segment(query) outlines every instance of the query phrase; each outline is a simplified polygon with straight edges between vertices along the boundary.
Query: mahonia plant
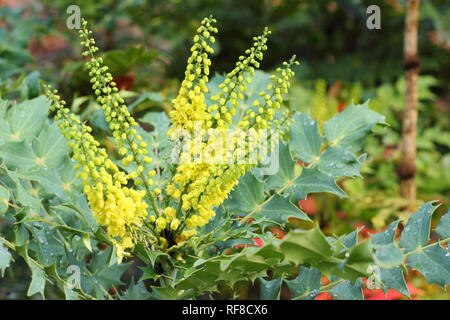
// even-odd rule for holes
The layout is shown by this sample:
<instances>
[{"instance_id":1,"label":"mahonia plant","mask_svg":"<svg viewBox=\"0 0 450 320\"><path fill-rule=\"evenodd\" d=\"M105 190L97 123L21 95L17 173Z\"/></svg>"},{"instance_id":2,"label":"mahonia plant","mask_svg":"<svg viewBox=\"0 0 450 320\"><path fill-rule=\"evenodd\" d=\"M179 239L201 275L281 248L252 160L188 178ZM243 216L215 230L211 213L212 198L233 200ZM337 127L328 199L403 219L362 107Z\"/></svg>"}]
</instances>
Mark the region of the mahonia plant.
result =
<instances>
[{"instance_id":1,"label":"mahonia plant","mask_svg":"<svg viewBox=\"0 0 450 320\"><path fill-rule=\"evenodd\" d=\"M4 128L0 137L0 214L5 214L15 227L0 238L0 270L2 274L12 261L12 252L24 259L32 271L32 280L27 295L44 294L45 284L50 281L62 290L67 299L150 299L190 299L215 292L221 284L230 287L240 280L259 281L260 299L279 299L282 285L287 286L292 299L314 299L320 292L329 292L335 299L362 299L363 277L385 290L393 288L408 296L404 275L408 267L419 270L430 283L450 284L450 253L444 246L450 241L450 213L445 214L434 231L436 241L430 243L431 216L438 206L432 202L426 203L410 218L401 233L398 229L400 221L395 221L385 230L360 242L357 230L341 236L327 236L294 203L312 193L327 192L342 197L347 195L336 183L336 179L357 177L366 155L359 154L365 138L377 124L384 124L384 117L369 109L367 104L349 106L342 112L319 124L308 115L292 111L284 100L297 64L295 57L284 63L270 76L258 70L266 51L270 31L266 29L239 58L234 68L224 76L216 75L210 79L211 57L216 34L215 19L211 16L202 20L194 39L183 82L168 114L151 112L139 120L153 124L154 131L145 131L132 116L97 48L84 19L79 33L92 88L116 146L116 155L109 154L93 136L91 127L74 114L57 92L48 85L43 87L51 107L40 97L16 106L0 99L0 122ZM133 281L125 292L119 289L121 275L134 260L131 256L143 262L142 275L136 285ZM81 269L81 279L77 286L69 284L69 268L75 266ZM273 226L288 231L282 238L270 231ZM45 114L49 109L54 116L54 123L48 122ZM289 228L293 219L302 227L295 229ZM331 282L325 285L321 275L327 276ZM66 142L70 152L60 144Z\"/></svg>"}]
</instances>

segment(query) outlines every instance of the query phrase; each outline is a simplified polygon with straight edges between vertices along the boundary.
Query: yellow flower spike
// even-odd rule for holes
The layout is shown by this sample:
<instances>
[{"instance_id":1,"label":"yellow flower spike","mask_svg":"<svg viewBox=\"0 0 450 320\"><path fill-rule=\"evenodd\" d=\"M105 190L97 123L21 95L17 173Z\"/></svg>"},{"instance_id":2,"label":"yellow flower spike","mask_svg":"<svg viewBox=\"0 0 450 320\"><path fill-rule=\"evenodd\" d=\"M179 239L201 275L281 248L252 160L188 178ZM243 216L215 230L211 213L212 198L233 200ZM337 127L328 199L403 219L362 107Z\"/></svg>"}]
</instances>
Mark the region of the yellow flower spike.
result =
<instances>
[{"instance_id":1,"label":"yellow flower spike","mask_svg":"<svg viewBox=\"0 0 450 320\"><path fill-rule=\"evenodd\" d=\"M132 248L134 245L132 236L129 231L142 223L147 214L147 205L143 199L145 193L121 186L126 183L125 174L119 170L115 164L108 158L105 150L98 147L99 143L89 134L93 130L84 124L65 107L57 94L46 87L47 98L52 102L52 108L56 113L55 117L63 135L68 141L68 145L74 153L73 159L78 163L77 167L84 169L76 174L82 179L83 188L96 221L100 224L106 226L106 231L111 238L116 248L116 253L119 261L121 261L125 250Z\"/></svg>"}]
</instances>

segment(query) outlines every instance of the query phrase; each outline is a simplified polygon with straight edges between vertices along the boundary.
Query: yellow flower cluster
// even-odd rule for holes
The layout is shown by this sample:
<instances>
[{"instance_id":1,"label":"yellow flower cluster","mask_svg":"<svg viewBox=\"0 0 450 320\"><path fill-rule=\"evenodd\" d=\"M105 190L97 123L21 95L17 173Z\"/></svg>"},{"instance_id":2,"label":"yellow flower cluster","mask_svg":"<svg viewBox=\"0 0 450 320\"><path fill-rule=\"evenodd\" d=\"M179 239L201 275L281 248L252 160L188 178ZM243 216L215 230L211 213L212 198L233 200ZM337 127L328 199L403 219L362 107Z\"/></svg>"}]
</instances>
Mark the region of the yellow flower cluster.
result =
<instances>
[{"instance_id":1,"label":"yellow flower cluster","mask_svg":"<svg viewBox=\"0 0 450 320\"><path fill-rule=\"evenodd\" d=\"M145 170L144 164L149 164L154 160L147 155L147 143L142 140L142 136L137 133L137 123L130 113L122 98L118 95L118 89L113 79L112 75L108 71L108 67L103 64L103 58L94 56L98 49L95 45L95 41L91 36L92 31L87 29L87 21L82 19L82 28L79 32L81 43L85 48L83 55L92 57L86 62L86 66L89 71L90 80L98 101L105 113L105 118L118 145L118 152L122 157L122 164L128 167L131 163L136 164L136 169L128 173L128 179L134 179L134 185L143 185L149 195L153 210L157 213L158 211L150 187L154 183Z\"/></svg>"},{"instance_id":2,"label":"yellow flower cluster","mask_svg":"<svg viewBox=\"0 0 450 320\"><path fill-rule=\"evenodd\" d=\"M194 122L198 121L202 121L206 123L211 123L211 116L206 112L206 108L204 100L204 93L208 92L207 85L209 72L209 67L212 63L208 56L214 52L211 44L215 42L214 33L217 33L217 29L213 26L216 20L211 17L203 19L201 25L197 30L197 34L194 38L194 43L191 49L191 55L188 59L188 64L185 73L185 78L182 82L178 95L173 101L173 109L170 113L171 120L173 127L169 133L169 135L173 134L175 130L183 129L194 130Z\"/></svg>"},{"instance_id":3,"label":"yellow flower cluster","mask_svg":"<svg viewBox=\"0 0 450 320\"><path fill-rule=\"evenodd\" d=\"M224 145L224 140L236 114L237 109L247 90L247 84L252 83L252 78L263 57L263 53L267 48L267 36L271 33L265 28L263 35L254 38L253 46L245 52L246 56L241 56L233 69L219 86L220 92L210 98L214 104L206 106L205 97L210 61L206 54L212 52L207 40L211 32L218 32L211 24L216 21L211 18L205 18L195 37L191 56L188 61L185 79L182 84L178 97L174 101L174 110L170 113L173 126L168 136L173 140L181 139L180 129L192 134L186 150L182 150L176 172L166 190L167 194L180 202L180 208L183 212L182 217L168 216L158 218L156 222L160 231L168 228L170 221L177 221L175 229L170 226L173 231L177 231L175 241L179 242L184 241L196 233L196 228L204 226L216 215L213 208L220 205L227 197L240 178L252 167L247 162L236 162L237 159L244 159L253 146L259 143L261 135L257 129L266 129L275 124L275 129L285 123L274 120L275 111L281 107L282 97L289 87L288 81L294 74L290 67L295 63L295 57L281 69L277 70L278 76L273 76L267 89L269 93L261 92L264 103L257 107L258 116L252 107L238 123L238 128L231 133L232 143L223 150L219 147ZM209 68L203 68L197 64L203 62ZM212 161L216 156L219 162ZM232 163L223 160L231 159ZM181 218L181 225L177 223Z\"/></svg>"},{"instance_id":4,"label":"yellow flower cluster","mask_svg":"<svg viewBox=\"0 0 450 320\"><path fill-rule=\"evenodd\" d=\"M109 159L105 150L99 147L99 143L90 133L92 129L81 122L79 118L72 113L65 106L65 101L61 100L56 91L52 91L50 87L46 87L46 96L52 103L51 111L56 111L56 117L60 130L68 141L68 145L73 152L73 158L77 163L75 169L79 169L78 174L82 181L83 187L94 216L99 224L106 226L106 231L111 238L117 250L117 257L121 260L125 249L134 247L133 240L129 231L139 227L147 214L147 204L143 199L145 195L145 190L135 190L125 186L128 182L126 175Z\"/></svg>"},{"instance_id":5,"label":"yellow flower cluster","mask_svg":"<svg viewBox=\"0 0 450 320\"><path fill-rule=\"evenodd\" d=\"M247 90L247 84L250 84L254 75L255 68L259 68L260 63L263 59L263 52L267 50L267 38L271 33L266 27L263 34L253 38L253 46L245 51L246 56L242 55L239 58L234 69L226 75L225 80L218 86L221 90L219 93L211 97L211 100L216 102L216 103L208 107L208 111L212 116L216 126L220 128L225 127L232 123L233 116L236 114L236 110L238 106L238 101L243 99L244 95Z\"/></svg>"}]
</instances>

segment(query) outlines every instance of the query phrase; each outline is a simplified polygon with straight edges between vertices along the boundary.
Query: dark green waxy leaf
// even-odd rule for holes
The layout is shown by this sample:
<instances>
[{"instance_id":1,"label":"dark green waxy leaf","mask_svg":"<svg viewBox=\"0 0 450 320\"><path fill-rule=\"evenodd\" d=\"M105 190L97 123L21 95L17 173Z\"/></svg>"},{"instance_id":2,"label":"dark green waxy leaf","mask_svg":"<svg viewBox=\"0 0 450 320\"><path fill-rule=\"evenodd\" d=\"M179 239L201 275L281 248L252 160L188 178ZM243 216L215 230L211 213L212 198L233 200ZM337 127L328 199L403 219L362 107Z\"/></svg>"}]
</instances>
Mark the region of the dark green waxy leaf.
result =
<instances>
[{"instance_id":1,"label":"dark green waxy leaf","mask_svg":"<svg viewBox=\"0 0 450 320\"><path fill-rule=\"evenodd\" d=\"M158 279L161 275L156 272L152 266L147 266L143 267L140 267L143 273L139 281L142 281L150 279Z\"/></svg>"},{"instance_id":2,"label":"dark green waxy leaf","mask_svg":"<svg viewBox=\"0 0 450 320\"><path fill-rule=\"evenodd\" d=\"M4 186L0 185L0 215L4 214L8 209L9 205L10 194L9 189L5 188Z\"/></svg>"},{"instance_id":3,"label":"dark green waxy leaf","mask_svg":"<svg viewBox=\"0 0 450 320\"><path fill-rule=\"evenodd\" d=\"M417 270L426 278L429 283L435 283L443 286L444 285L450 284L450 250L442 248L439 244L437 244L421 250L416 253L411 254L408 258L408 264L413 268Z\"/></svg>"},{"instance_id":4,"label":"dark green waxy leaf","mask_svg":"<svg viewBox=\"0 0 450 320\"><path fill-rule=\"evenodd\" d=\"M130 263L123 263L121 264L116 264L112 265L100 270L100 271L96 273L95 277L106 290L108 290L113 286L120 285L124 283L121 281L121 277L126 270L130 265Z\"/></svg>"},{"instance_id":5,"label":"dark green waxy leaf","mask_svg":"<svg viewBox=\"0 0 450 320\"><path fill-rule=\"evenodd\" d=\"M152 286L151 298L158 300L174 300L179 298L178 293L180 292L176 289L168 286L162 287Z\"/></svg>"},{"instance_id":6,"label":"dark green waxy leaf","mask_svg":"<svg viewBox=\"0 0 450 320\"><path fill-rule=\"evenodd\" d=\"M410 295L403 273L402 267L396 267L392 269L380 269L380 279L382 283L385 294L389 289L394 289L404 295L409 297Z\"/></svg>"},{"instance_id":7,"label":"dark green waxy leaf","mask_svg":"<svg viewBox=\"0 0 450 320\"><path fill-rule=\"evenodd\" d=\"M429 240L431 219L431 216L438 206L439 205L433 205L433 202L428 202L421 206L418 211L411 215L401 235L400 242L399 241L400 247L404 248L406 252L410 252L419 248L427 244Z\"/></svg>"},{"instance_id":8,"label":"dark green waxy leaf","mask_svg":"<svg viewBox=\"0 0 450 320\"><path fill-rule=\"evenodd\" d=\"M387 269L391 269L404 263L405 257L401 249L394 243L383 245L378 248L375 254L375 260L378 265L383 268Z\"/></svg>"},{"instance_id":9,"label":"dark green waxy leaf","mask_svg":"<svg viewBox=\"0 0 450 320\"><path fill-rule=\"evenodd\" d=\"M343 244L348 248L352 248L357 245L358 239L358 235L359 229L348 234L343 237Z\"/></svg>"},{"instance_id":10,"label":"dark green waxy leaf","mask_svg":"<svg viewBox=\"0 0 450 320\"><path fill-rule=\"evenodd\" d=\"M384 117L368 108L368 104L366 103L362 105L352 105L348 107L342 112L336 115L324 123L324 130L326 139L332 147L339 147L347 150L351 152L356 152L360 150L363 142L367 135L371 132L375 125L380 123L384 123Z\"/></svg>"},{"instance_id":11,"label":"dark green waxy leaf","mask_svg":"<svg viewBox=\"0 0 450 320\"><path fill-rule=\"evenodd\" d=\"M364 297L362 291L363 282L359 279L354 283L347 280L334 286L331 290L327 291L333 296L334 299L339 300L364 300Z\"/></svg>"},{"instance_id":12,"label":"dark green waxy leaf","mask_svg":"<svg viewBox=\"0 0 450 320\"><path fill-rule=\"evenodd\" d=\"M340 267L339 265L333 270L337 274L349 279L354 280L359 277L367 275L369 266L374 262L372 247L370 241L366 240L359 243L352 247L349 252L345 255L347 259L345 263L342 265L343 273L340 272Z\"/></svg>"},{"instance_id":13,"label":"dark green waxy leaf","mask_svg":"<svg viewBox=\"0 0 450 320\"><path fill-rule=\"evenodd\" d=\"M4 275L4 271L5 271L7 267L9 267L12 260L12 257L8 249L4 246L2 242L0 240L0 274L2 278Z\"/></svg>"},{"instance_id":14,"label":"dark green waxy leaf","mask_svg":"<svg viewBox=\"0 0 450 320\"><path fill-rule=\"evenodd\" d=\"M37 260L42 266L47 267L52 265L59 260L61 256L65 253L64 249L61 244L57 238L57 233L55 229L49 225L43 224L39 227L30 227L29 230L31 231L32 237L35 241L29 244L29 248L36 253Z\"/></svg>"},{"instance_id":15,"label":"dark green waxy leaf","mask_svg":"<svg viewBox=\"0 0 450 320\"><path fill-rule=\"evenodd\" d=\"M44 298L44 293L46 282L44 271L37 266L32 262L28 264L32 272L32 280L29 287L27 292L27 296L32 296L38 293L40 293Z\"/></svg>"},{"instance_id":16,"label":"dark green waxy leaf","mask_svg":"<svg viewBox=\"0 0 450 320\"><path fill-rule=\"evenodd\" d=\"M317 121L313 120L307 115L296 113L294 116L294 122L290 131L290 149L294 156L304 162L309 164L317 161L320 156L322 143L322 138L320 134Z\"/></svg>"},{"instance_id":17,"label":"dark green waxy leaf","mask_svg":"<svg viewBox=\"0 0 450 320\"><path fill-rule=\"evenodd\" d=\"M281 248L287 259L296 263L300 263L325 260L327 258L331 257L332 253L331 247L326 238L318 226L306 231L301 230L299 231L292 231L286 235L281 244Z\"/></svg>"},{"instance_id":18,"label":"dark green waxy leaf","mask_svg":"<svg viewBox=\"0 0 450 320\"><path fill-rule=\"evenodd\" d=\"M377 234L371 234L372 243L375 248L381 246L389 244L393 242L394 241L398 225L400 221L401 220L396 220L389 224L389 225L384 231L376 233Z\"/></svg>"},{"instance_id":19,"label":"dark green waxy leaf","mask_svg":"<svg viewBox=\"0 0 450 320\"><path fill-rule=\"evenodd\" d=\"M443 238L443 239L450 238L450 209L441 219L438 225L435 230L439 235L439 236ZM1 199L1 194L0 197Z\"/></svg>"},{"instance_id":20,"label":"dark green waxy leaf","mask_svg":"<svg viewBox=\"0 0 450 320\"><path fill-rule=\"evenodd\" d=\"M286 193L292 193L296 197L300 199L305 199L309 193L324 192L332 193L341 197L345 197L346 195L342 189L335 183L335 178L320 171L316 168L304 168L302 172L299 177L294 180L291 187L287 189Z\"/></svg>"},{"instance_id":21,"label":"dark green waxy leaf","mask_svg":"<svg viewBox=\"0 0 450 320\"><path fill-rule=\"evenodd\" d=\"M359 159L351 152L347 150L341 148L335 147L328 147L325 151L321 156L319 161L317 165L319 170L331 176L336 177L351 177L360 176L359 169L360 171L361 162L365 160L365 156L361 156L361 159Z\"/></svg>"},{"instance_id":22,"label":"dark green waxy leaf","mask_svg":"<svg viewBox=\"0 0 450 320\"><path fill-rule=\"evenodd\" d=\"M320 271L314 268L308 268L302 266L299 273L295 279L289 280L284 280L288 287L291 293L292 298L303 296L305 300L313 300L317 295L321 286L321 281L322 275Z\"/></svg>"},{"instance_id":23,"label":"dark green waxy leaf","mask_svg":"<svg viewBox=\"0 0 450 320\"><path fill-rule=\"evenodd\" d=\"M275 300L279 299L280 295L282 280L282 278L278 278L271 280L266 280L262 278L260 278L260 299L263 300Z\"/></svg>"},{"instance_id":24,"label":"dark green waxy leaf","mask_svg":"<svg viewBox=\"0 0 450 320\"><path fill-rule=\"evenodd\" d=\"M279 195L276 195L268 201L261 209L255 211L251 216L255 219L263 219L267 221L272 221L278 224L283 224L287 222L290 217L296 218L307 221L311 221L308 216L286 198Z\"/></svg>"},{"instance_id":25,"label":"dark green waxy leaf","mask_svg":"<svg viewBox=\"0 0 450 320\"><path fill-rule=\"evenodd\" d=\"M295 162L292 158L290 154L288 146L280 141L279 146L279 167L278 171L274 174L266 177L266 189L271 190L279 189L286 185L290 181L295 177Z\"/></svg>"},{"instance_id":26,"label":"dark green waxy leaf","mask_svg":"<svg viewBox=\"0 0 450 320\"><path fill-rule=\"evenodd\" d=\"M138 282L135 284L133 280L125 293L125 294L120 297L121 300L145 300L150 299L151 295L147 290L143 282Z\"/></svg>"},{"instance_id":27,"label":"dark green waxy leaf","mask_svg":"<svg viewBox=\"0 0 450 320\"><path fill-rule=\"evenodd\" d=\"M236 210L237 214L240 212L250 212L260 205L264 200L264 184L257 180L255 176L250 172L240 179L238 184L230 195L228 200L230 200L226 202L226 207L232 210Z\"/></svg>"},{"instance_id":28,"label":"dark green waxy leaf","mask_svg":"<svg viewBox=\"0 0 450 320\"><path fill-rule=\"evenodd\" d=\"M34 137L39 133L42 128L47 117L47 115L50 104L43 95L32 100L22 102L10 109L8 117L14 141L25 140L30 143Z\"/></svg>"}]
</instances>

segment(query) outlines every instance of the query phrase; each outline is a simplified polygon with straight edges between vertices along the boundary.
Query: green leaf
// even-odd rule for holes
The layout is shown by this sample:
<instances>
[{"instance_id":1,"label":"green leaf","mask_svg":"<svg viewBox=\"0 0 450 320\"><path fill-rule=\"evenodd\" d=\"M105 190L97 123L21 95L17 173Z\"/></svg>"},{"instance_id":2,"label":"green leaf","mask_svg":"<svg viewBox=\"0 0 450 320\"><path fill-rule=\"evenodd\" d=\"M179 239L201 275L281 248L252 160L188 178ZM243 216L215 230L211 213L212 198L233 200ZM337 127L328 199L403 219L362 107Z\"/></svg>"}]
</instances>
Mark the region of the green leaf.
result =
<instances>
[{"instance_id":1,"label":"green leaf","mask_svg":"<svg viewBox=\"0 0 450 320\"><path fill-rule=\"evenodd\" d=\"M406 252L410 252L419 248L427 244L429 240L431 219L431 216L438 206L433 205L433 201L430 201L420 207L416 213L412 214L408 221L406 226L402 232L399 244L400 244L400 247L404 248Z\"/></svg>"},{"instance_id":2,"label":"green leaf","mask_svg":"<svg viewBox=\"0 0 450 320\"><path fill-rule=\"evenodd\" d=\"M401 220L397 220L390 223L390 224L384 231L376 233L377 234L371 234L372 244L375 248L392 243L394 241L398 225L400 221Z\"/></svg>"},{"instance_id":3,"label":"green leaf","mask_svg":"<svg viewBox=\"0 0 450 320\"><path fill-rule=\"evenodd\" d=\"M9 189L6 188L1 185L0 186L0 215L4 214L8 209L9 205L8 205L10 197L10 194Z\"/></svg>"},{"instance_id":4,"label":"green leaf","mask_svg":"<svg viewBox=\"0 0 450 320\"><path fill-rule=\"evenodd\" d=\"M335 178L320 171L316 168L304 168L302 172L299 177L295 179L292 186L286 190L287 193L293 193L297 198L301 199L305 199L308 194L316 192L327 192L332 193L341 197L345 197L346 195L342 189L335 183Z\"/></svg>"},{"instance_id":5,"label":"green leaf","mask_svg":"<svg viewBox=\"0 0 450 320\"><path fill-rule=\"evenodd\" d=\"M237 212L250 212L253 210L264 201L264 184L257 180L255 176L249 171L244 177L240 178L239 182L230 196L226 204L226 207Z\"/></svg>"},{"instance_id":6,"label":"green leaf","mask_svg":"<svg viewBox=\"0 0 450 320\"><path fill-rule=\"evenodd\" d=\"M44 167L51 167L53 168L59 166L63 162L68 150L66 146L66 140L60 131L56 122L52 123L54 124L49 125L47 124L45 125L37 138L37 140L33 142L33 148L38 158L38 162Z\"/></svg>"},{"instance_id":7,"label":"green leaf","mask_svg":"<svg viewBox=\"0 0 450 320\"><path fill-rule=\"evenodd\" d=\"M11 132L9 123L5 120L4 119L0 119L0 144L2 144L6 142L14 140L13 139L13 137L12 132Z\"/></svg>"},{"instance_id":8,"label":"green leaf","mask_svg":"<svg viewBox=\"0 0 450 320\"><path fill-rule=\"evenodd\" d=\"M391 269L400 265L404 263L405 257L401 249L394 243L384 245L380 246L376 252L374 257L377 264L381 267L387 269Z\"/></svg>"},{"instance_id":9,"label":"green leaf","mask_svg":"<svg viewBox=\"0 0 450 320\"><path fill-rule=\"evenodd\" d=\"M96 273L95 277L96 277L103 287L107 290L108 290L113 286L119 285L123 284L121 280L120 281L121 277L126 270L130 265L130 263L124 263L120 264L116 264L105 268Z\"/></svg>"},{"instance_id":10,"label":"green leaf","mask_svg":"<svg viewBox=\"0 0 450 320\"><path fill-rule=\"evenodd\" d=\"M450 284L450 250L442 248L438 243L434 245L419 251L418 253L411 254L408 258L408 264L413 268L417 270L426 278L429 283L435 283L443 286L444 285Z\"/></svg>"},{"instance_id":11,"label":"green leaf","mask_svg":"<svg viewBox=\"0 0 450 320\"><path fill-rule=\"evenodd\" d=\"M8 249L4 246L2 242L0 240L0 273L2 278L4 275L4 271L9 267L12 260L12 257Z\"/></svg>"},{"instance_id":12,"label":"green leaf","mask_svg":"<svg viewBox=\"0 0 450 320\"><path fill-rule=\"evenodd\" d=\"M157 279L162 276L156 272L152 266L148 265L144 267L138 267L144 272L139 280L140 281L142 281L150 279Z\"/></svg>"},{"instance_id":13,"label":"green leaf","mask_svg":"<svg viewBox=\"0 0 450 320\"><path fill-rule=\"evenodd\" d=\"M330 290L328 292L332 295L334 299L339 300L364 300L364 297L362 291L363 282L359 279L354 283L348 280L343 282L336 285Z\"/></svg>"},{"instance_id":14,"label":"green leaf","mask_svg":"<svg viewBox=\"0 0 450 320\"><path fill-rule=\"evenodd\" d=\"M363 156L359 159L351 152L347 150L341 148L335 147L328 147L322 155L317 165L319 170L331 176L336 177L351 177L360 176L359 169L360 171L361 162L366 158Z\"/></svg>"},{"instance_id":15,"label":"green leaf","mask_svg":"<svg viewBox=\"0 0 450 320\"><path fill-rule=\"evenodd\" d=\"M279 195L276 195L268 201L260 210L256 210L252 215L253 218L258 220L261 219L266 219L260 224L267 224L263 222L272 221L279 224L283 224L287 222L290 217L296 218L307 221L311 221L308 216L286 198Z\"/></svg>"},{"instance_id":16,"label":"green leaf","mask_svg":"<svg viewBox=\"0 0 450 320\"><path fill-rule=\"evenodd\" d=\"M322 138L319 131L318 123L307 115L296 113L294 116L294 122L292 125L290 132L290 142L289 147L294 156L304 162L309 164L313 162L316 162L320 155L322 143Z\"/></svg>"},{"instance_id":17,"label":"green leaf","mask_svg":"<svg viewBox=\"0 0 450 320\"><path fill-rule=\"evenodd\" d=\"M435 230L443 239L448 238L450 238L450 210L448 210L446 214L442 217L438 225L435 229ZM0 194L0 199L1 197L1 192Z\"/></svg>"},{"instance_id":18,"label":"green leaf","mask_svg":"<svg viewBox=\"0 0 450 320\"><path fill-rule=\"evenodd\" d=\"M287 234L283 240L280 247L282 251L285 255L286 259L295 263L301 263L317 261L321 261L331 257L332 254L331 247L325 236L317 225L313 228L306 231L301 230L299 231L294 230Z\"/></svg>"},{"instance_id":19,"label":"green leaf","mask_svg":"<svg viewBox=\"0 0 450 320\"><path fill-rule=\"evenodd\" d=\"M37 157L34 152L31 145L23 140L19 142L8 142L0 146L0 157L4 159L6 165L10 168L15 168L24 170L32 168L42 164L37 163Z\"/></svg>"},{"instance_id":20,"label":"green leaf","mask_svg":"<svg viewBox=\"0 0 450 320\"><path fill-rule=\"evenodd\" d=\"M318 295L321 284L322 275L320 271L314 268L309 268L301 266L300 271L296 278L289 280L284 280L289 289L291 293L292 298L301 296L305 296L305 300L312 300Z\"/></svg>"},{"instance_id":21,"label":"green leaf","mask_svg":"<svg viewBox=\"0 0 450 320\"><path fill-rule=\"evenodd\" d=\"M282 188L284 186L295 177L295 166L296 162L292 158L287 145L280 141L279 144L279 168L276 174L267 176L266 179L267 183L266 184L266 190L273 190Z\"/></svg>"},{"instance_id":22,"label":"green leaf","mask_svg":"<svg viewBox=\"0 0 450 320\"><path fill-rule=\"evenodd\" d=\"M374 260L373 255L373 251L371 243L368 239L359 243L349 250L348 254L348 258L342 266L343 268L341 272L340 265L332 271L343 277L348 278L354 280L359 277L367 275L368 269Z\"/></svg>"},{"instance_id":23,"label":"green leaf","mask_svg":"<svg viewBox=\"0 0 450 320\"><path fill-rule=\"evenodd\" d=\"M65 284L63 288L64 292L65 298L67 300L79 300L79 295L73 290L66 285Z\"/></svg>"},{"instance_id":24,"label":"green leaf","mask_svg":"<svg viewBox=\"0 0 450 320\"><path fill-rule=\"evenodd\" d=\"M282 280L282 278L278 278L271 280L266 280L262 278L260 278L260 300L275 300L279 299L280 295Z\"/></svg>"},{"instance_id":25,"label":"green leaf","mask_svg":"<svg viewBox=\"0 0 450 320\"><path fill-rule=\"evenodd\" d=\"M353 152L359 151L366 136L371 132L375 125L380 123L384 123L384 117L368 108L367 102L362 105L352 105L348 107L342 112L334 116L329 120L324 123L324 130L326 139L332 147L339 147L347 150Z\"/></svg>"},{"instance_id":26,"label":"green leaf","mask_svg":"<svg viewBox=\"0 0 450 320\"><path fill-rule=\"evenodd\" d=\"M138 282L135 284L133 280L125 293L125 294L120 297L121 300L145 300L150 299L151 295L147 290L143 282Z\"/></svg>"},{"instance_id":27,"label":"green leaf","mask_svg":"<svg viewBox=\"0 0 450 320\"><path fill-rule=\"evenodd\" d=\"M402 267L397 267L392 269L380 269L380 279L383 285L383 288L385 293L390 289L394 289L404 295L409 297L410 295L403 273Z\"/></svg>"},{"instance_id":28,"label":"green leaf","mask_svg":"<svg viewBox=\"0 0 450 320\"><path fill-rule=\"evenodd\" d=\"M31 262L28 264L32 272L32 280L29 287L27 292L27 296L32 296L38 293L40 293L44 299L44 293L46 282L44 271L33 263L34 262Z\"/></svg>"},{"instance_id":29,"label":"green leaf","mask_svg":"<svg viewBox=\"0 0 450 320\"><path fill-rule=\"evenodd\" d=\"M23 102L11 108L8 115L12 133L15 141L24 140L30 143L34 137L39 133L42 128L47 117L47 115L50 104L43 95L34 99Z\"/></svg>"}]
</instances>

